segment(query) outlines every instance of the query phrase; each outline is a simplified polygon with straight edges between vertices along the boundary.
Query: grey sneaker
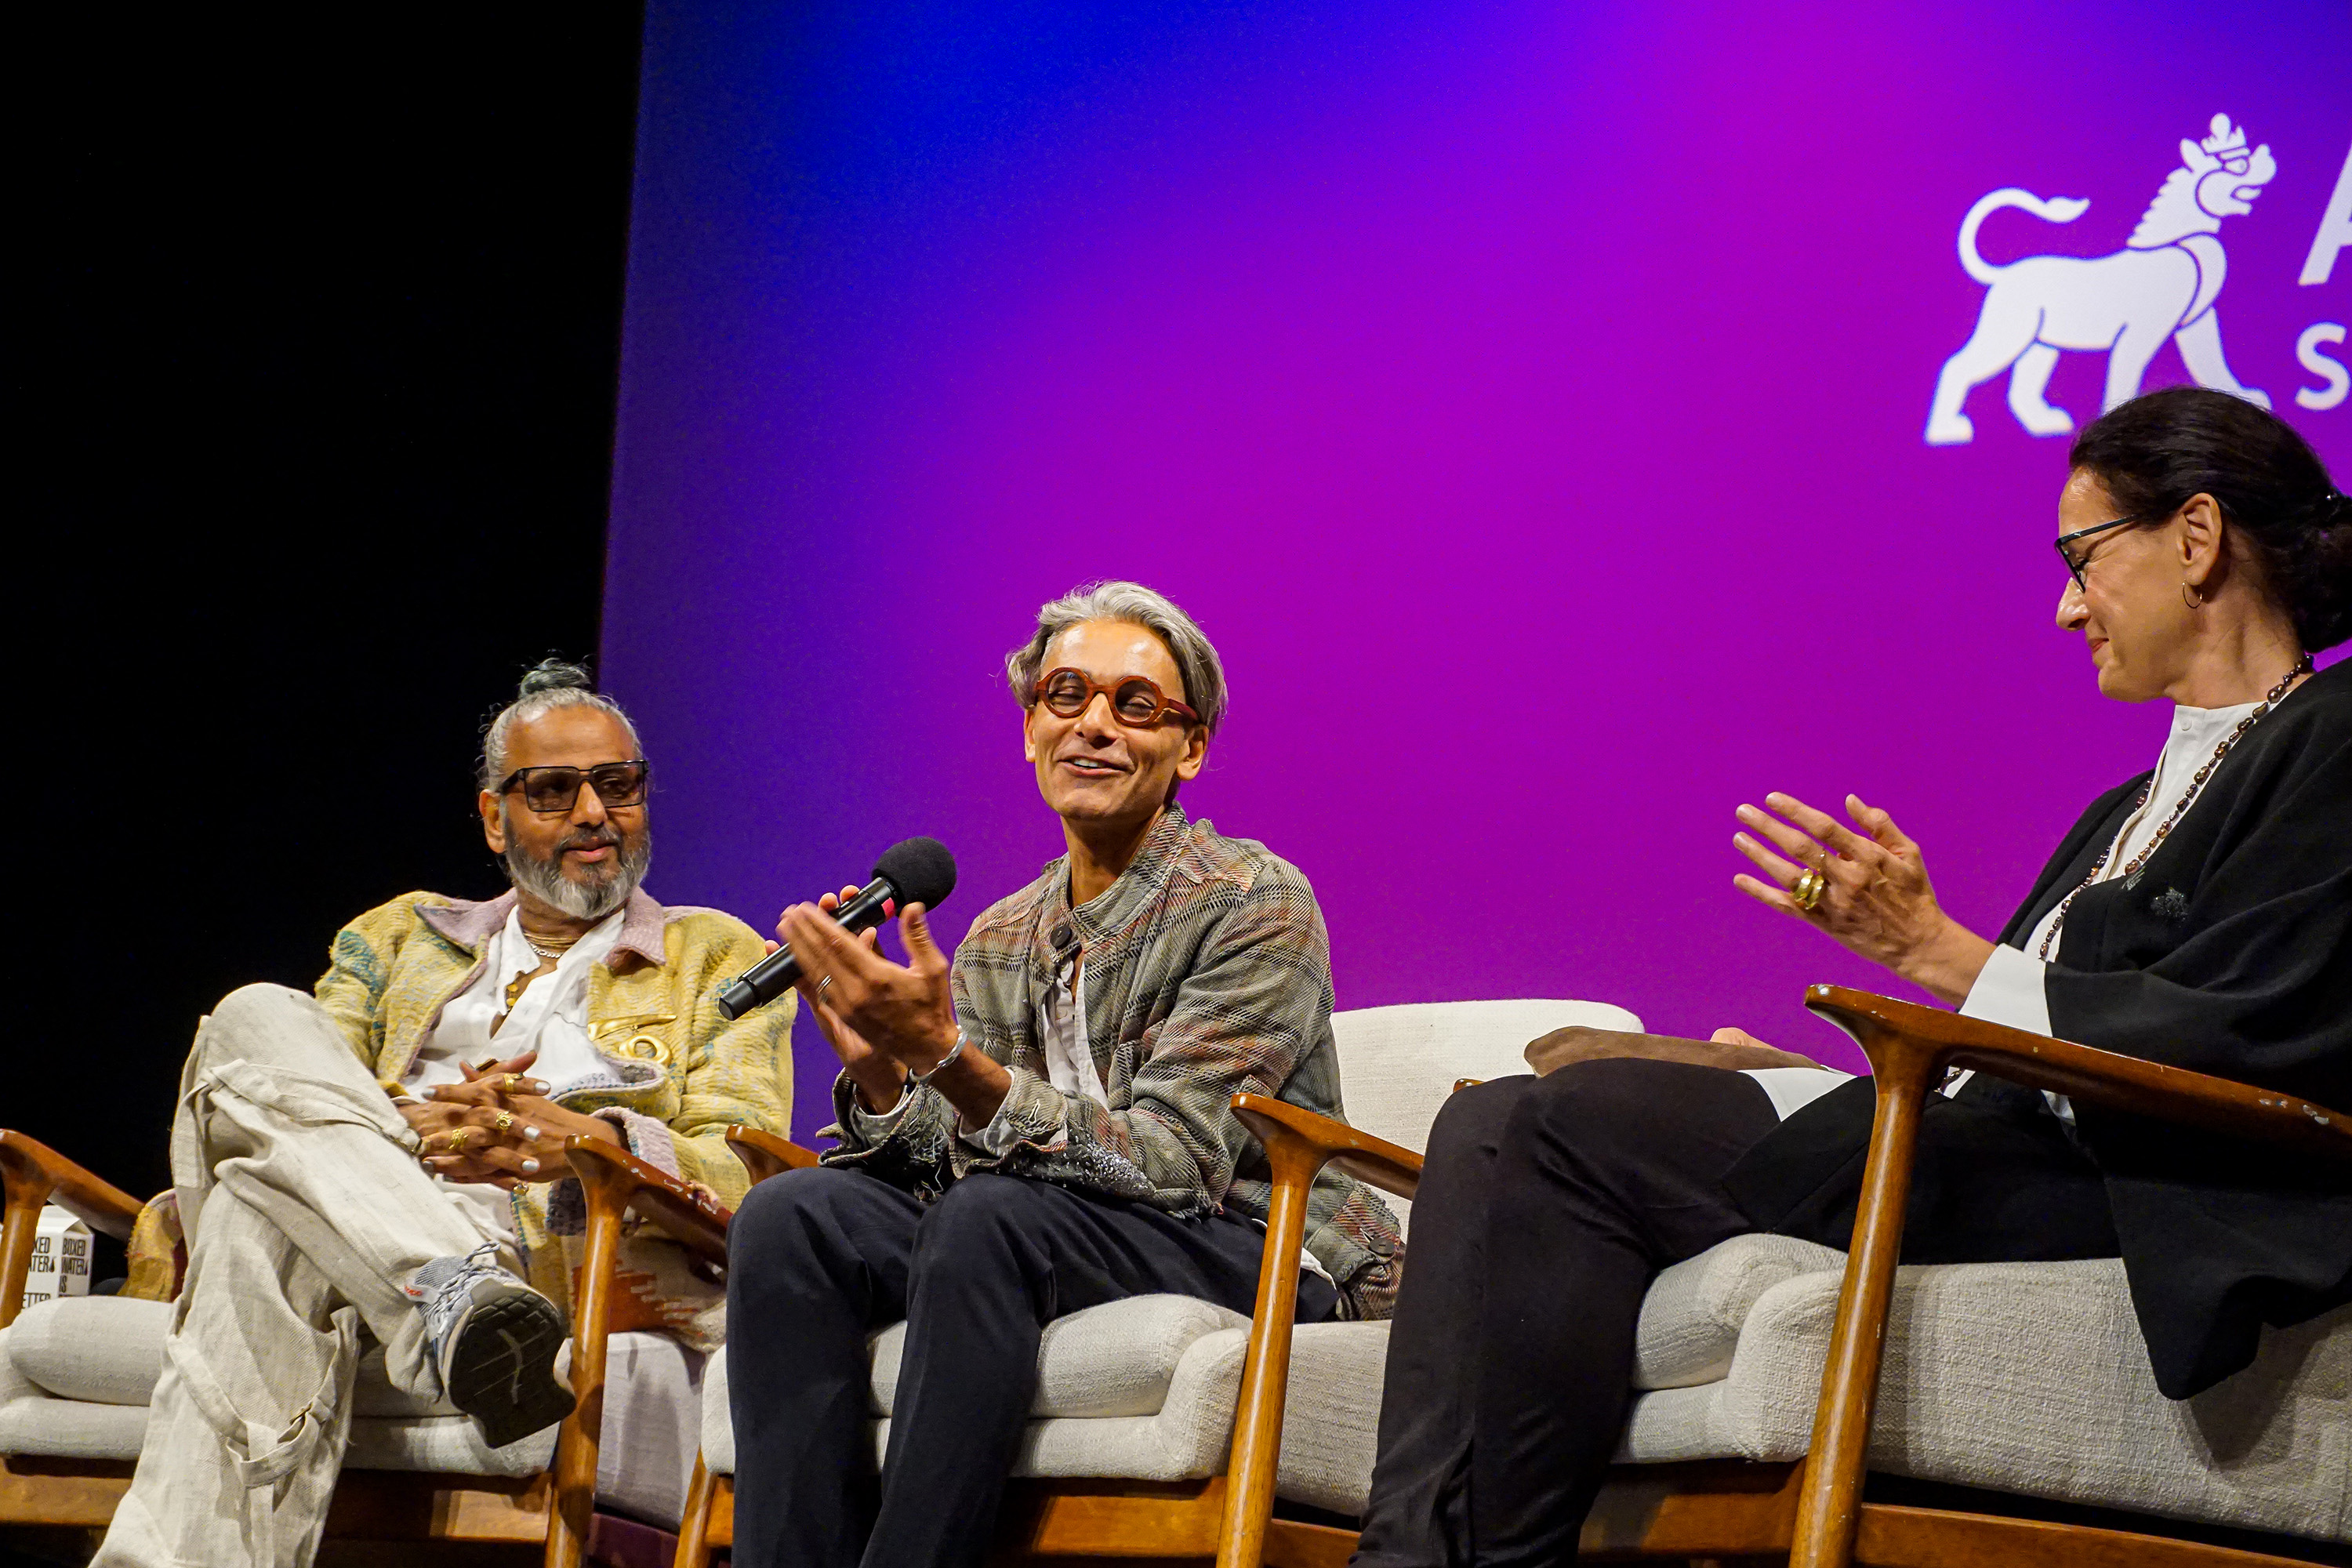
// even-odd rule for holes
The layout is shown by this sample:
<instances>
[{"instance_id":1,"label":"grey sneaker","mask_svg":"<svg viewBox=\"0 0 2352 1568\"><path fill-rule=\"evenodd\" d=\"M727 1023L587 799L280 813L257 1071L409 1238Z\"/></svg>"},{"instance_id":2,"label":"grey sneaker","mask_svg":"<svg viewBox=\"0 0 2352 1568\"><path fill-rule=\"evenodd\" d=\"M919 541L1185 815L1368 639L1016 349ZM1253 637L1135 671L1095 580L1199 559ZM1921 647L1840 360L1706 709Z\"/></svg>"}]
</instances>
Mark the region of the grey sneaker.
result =
<instances>
[{"instance_id":1,"label":"grey sneaker","mask_svg":"<svg viewBox=\"0 0 2352 1568\"><path fill-rule=\"evenodd\" d=\"M501 1447L552 1426L573 1411L575 1397L553 1375L553 1364L566 1336L562 1314L552 1302L495 1263L496 1247L487 1245L467 1257L436 1258L419 1270L405 1293L421 1301L429 1349L448 1401L477 1421L489 1447Z\"/></svg>"}]
</instances>

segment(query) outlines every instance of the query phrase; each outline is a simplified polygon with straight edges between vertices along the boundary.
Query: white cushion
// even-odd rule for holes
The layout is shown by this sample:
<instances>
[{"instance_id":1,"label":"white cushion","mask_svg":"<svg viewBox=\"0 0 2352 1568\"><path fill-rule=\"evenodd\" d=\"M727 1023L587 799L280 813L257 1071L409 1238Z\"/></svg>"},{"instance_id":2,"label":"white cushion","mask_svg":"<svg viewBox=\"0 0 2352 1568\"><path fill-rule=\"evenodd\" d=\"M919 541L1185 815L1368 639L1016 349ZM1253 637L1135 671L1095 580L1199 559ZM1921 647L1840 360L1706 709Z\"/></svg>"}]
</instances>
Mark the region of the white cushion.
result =
<instances>
[{"instance_id":1,"label":"white cushion","mask_svg":"<svg viewBox=\"0 0 2352 1568\"><path fill-rule=\"evenodd\" d=\"M1612 1005L1565 1000L1492 1000L1403 1005L1335 1012L1332 1018L1346 1115L1349 1124L1417 1152L1425 1152L1429 1130L1457 1080L1528 1075L1525 1046L1556 1029L1572 1025L1633 1033L1643 1028L1638 1016ZM1386 1195L1402 1227L1409 1226L1410 1202Z\"/></svg>"},{"instance_id":2,"label":"white cushion","mask_svg":"<svg viewBox=\"0 0 2352 1568\"><path fill-rule=\"evenodd\" d=\"M711 1352L704 1370L700 1429L700 1452L706 1468L714 1475L734 1475L736 1468L736 1455L730 1415L726 1346L722 1345Z\"/></svg>"},{"instance_id":3,"label":"white cushion","mask_svg":"<svg viewBox=\"0 0 2352 1568\"><path fill-rule=\"evenodd\" d=\"M2118 1259L2083 1262L1919 1267L1898 1269L1870 1463L1886 1473L2334 1540L2352 1540L2352 1307L2290 1330L2266 1331L2256 1364L2187 1403L2166 1400L2154 1385ZM1727 1378L1713 1384L1648 1393L1635 1402L1619 1458L1643 1462L1727 1458L1791 1460L1806 1451L1841 1279L1840 1268L1800 1275L1764 1291L1744 1326Z\"/></svg>"},{"instance_id":4,"label":"white cushion","mask_svg":"<svg viewBox=\"0 0 2352 1568\"><path fill-rule=\"evenodd\" d=\"M61 1297L26 1309L7 1331L7 1352L17 1372L38 1389L58 1398L104 1405L146 1406L159 1374L173 1308L167 1303L110 1296Z\"/></svg>"},{"instance_id":5,"label":"white cushion","mask_svg":"<svg viewBox=\"0 0 2352 1568\"><path fill-rule=\"evenodd\" d=\"M0 1337L0 1453L79 1458L135 1459L140 1452L173 1310L169 1304L111 1297L64 1298L27 1310ZM673 1527L681 1518L701 1419L701 1357L667 1335L630 1331L610 1337L599 1468L599 1500L656 1523ZM475 1423L442 1404L420 1401L383 1381L382 1350L373 1347L361 1362L346 1468L520 1477L539 1473L551 1463L557 1435L554 1427L495 1450L484 1444Z\"/></svg>"},{"instance_id":6,"label":"white cushion","mask_svg":"<svg viewBox=\"0 0 2352 1568\"><path fill-rule=\"evenodd\" d=\"M1032 1419L1025 1426L1012 1474L1024 1478L1115 1478L1162 1481L1198 1479L1222 1473L1225 1466L1247 1337L1247 1322L1230 1313L1234 1324L1192 1339L1179 1357L1160 1409L1150 1414ZM1278 1487L1283 1496L1316 1506L1351 1511L1360 1509L1371 1466L1389 1326L1380 1322L1304 1324L1296 1332ZM734 1474L737 1455L728 1405L725 1350L714 1353L705 1373L702 1447L705 1462L715 1474ZM877 1467L887 1442L889 1421L872 1422L868 1462Z\"/></svg>"},{"instance_id":7,"label":"white cushion","mask_svg":"<svg viewBox=\"0 0 2352 1568\"><path fill-rule=\"evenodd\" d=\"M1246 1329L1248 1318L1207 1301L1174 1294L1153 1294L1110 1302L1067 1315L1047 1324L1041 1336L1036 1392L1031 1408L1032 1416L1100 1417L1153 1415L1161 1409L1177 1366L1188 1348L1203 1335L1236 1326ZM877 1416L892 1414L907 1327L902 1321L880 1331L871 1339L871 1408Z\"/></svg>"},{"instance_id":8,"label":"white cushion","mask_svg":"<svg viewBox=\"0 0 2352 1568\"><path fill-rule=\"evenodd\" d=\"M1728 1374L1743 1326L1757 1300L1769 1289L1801 1274L1843 1268L1843 1253L1787 1236L1756 1234L1738 1237L1661 1272L1643 1299L1637 1331L1634 1388L1644 1390L1670 1389L1713 1383Z\"/></svg>"},{"instance_id":9,"label":"white cushion","mask_svg":"<svg viewBox=\"0 0 2352 1568\"><path fill-rule=\"evenodd\" d=\"M1160 1412L1144 1416L1034 1419L1026 1424L1011 1474L1024 1479L1110 1478L1171 1482L1205 1479L1225 1470L1247 1337L1246 1325L1204 1336L1187 1349ZM1305 1324L1297 1331L1276 1490L1286 1499L1343 1511L1360 1511L1372 1460L1389 1325L1382 1322ZM874 1422L870 1460L877 1466L887 1444L889 1421Z\"/></svg>"}]
</instances>

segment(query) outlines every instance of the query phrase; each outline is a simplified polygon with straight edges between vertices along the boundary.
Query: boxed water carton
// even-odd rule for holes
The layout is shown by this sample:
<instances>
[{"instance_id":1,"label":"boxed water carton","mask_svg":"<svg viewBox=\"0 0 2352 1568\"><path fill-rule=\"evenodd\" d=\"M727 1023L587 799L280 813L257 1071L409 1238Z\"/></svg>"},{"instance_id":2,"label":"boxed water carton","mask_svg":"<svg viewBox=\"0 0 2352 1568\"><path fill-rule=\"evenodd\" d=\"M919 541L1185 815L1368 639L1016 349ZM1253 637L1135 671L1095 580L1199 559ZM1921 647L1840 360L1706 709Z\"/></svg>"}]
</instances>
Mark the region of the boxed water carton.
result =
<instances>
[{"instance_id":1,"label":"boxed water carton","mask_svg":"<svg viewBox=\"0 0 2352 1568\"><path fill-rule=\"evenodd\" d=\"M45 1205L37 1223L36 1237L22 1302L24 1308L64 1295L87 1295L90 1289L91 1237L88 1226L54 1204Z\"/></svg>"}]
</instances>

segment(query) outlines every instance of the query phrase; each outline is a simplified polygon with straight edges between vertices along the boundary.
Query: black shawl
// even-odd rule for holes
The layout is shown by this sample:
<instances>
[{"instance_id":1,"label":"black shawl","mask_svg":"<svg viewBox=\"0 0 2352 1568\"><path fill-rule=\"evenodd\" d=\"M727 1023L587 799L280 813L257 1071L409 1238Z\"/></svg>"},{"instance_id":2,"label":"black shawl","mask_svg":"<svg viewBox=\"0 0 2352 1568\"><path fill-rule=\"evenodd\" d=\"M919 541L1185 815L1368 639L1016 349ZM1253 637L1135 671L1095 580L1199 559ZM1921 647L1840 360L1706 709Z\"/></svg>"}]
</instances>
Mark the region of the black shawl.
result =
<instances>
[{"instance_id":1,"label":"black shawl","mask_svg":"<svg viewBox=\"0 0 2352 1568\"><path fill-rule=\"evenodd\" d=\"M2070 907L2044 991L2057 1037L2279 1090L2352 1113L2352 661L2309 679L2240 739L2190 809L2137 873L2085 889ZM2157 1384L2169 1398L2186 1398L2250 1363L2263 1324L2294 1324L2352 1300L2352 1165L2328 1165L2254 1144L2079 1104L2080 1140L2097 1163ZM1851 1215L1874 1101L1864 1079L1806 1106L1748 1154L1727 1181L1744 1211L1766 1227L1810 1233L1804 1216ZM2058 847L2000 940L2021 949L2043 915L2083 879L2131 811L2147 773L2097 798ZM1930 1105L1944 1171L1965 1173L1967 1150L1984 1110ZM2047 1116L2037 1096L2012 1094L1995 1101L2008 1118ZM1906 1234L1906 1258L1933 1258Z\"/></svg>"}]
</instances>

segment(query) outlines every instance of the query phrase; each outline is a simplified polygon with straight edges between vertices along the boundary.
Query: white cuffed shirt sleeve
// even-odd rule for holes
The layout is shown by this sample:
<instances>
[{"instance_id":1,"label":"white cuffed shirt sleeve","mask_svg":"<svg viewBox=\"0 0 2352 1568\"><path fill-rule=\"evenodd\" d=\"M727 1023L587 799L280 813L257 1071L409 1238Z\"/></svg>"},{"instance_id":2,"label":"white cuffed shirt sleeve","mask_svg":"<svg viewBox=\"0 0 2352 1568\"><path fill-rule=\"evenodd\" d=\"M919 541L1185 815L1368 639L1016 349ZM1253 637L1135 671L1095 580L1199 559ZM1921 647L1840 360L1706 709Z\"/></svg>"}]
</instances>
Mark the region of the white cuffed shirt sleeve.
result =
<instances>
[{"instance_id":1,"label":"white cuffed shirt sleeve","mask_svg":"<svg viewBox=\"0 0 2352 1568\"><path fill-rule=\"evenodd\" d=\"M2052 1034L2045 984L2049 965L2013 947L1996 944L1958 1011L1960 1015L2044 1036Z\"/></svg>"}]
</instances>

